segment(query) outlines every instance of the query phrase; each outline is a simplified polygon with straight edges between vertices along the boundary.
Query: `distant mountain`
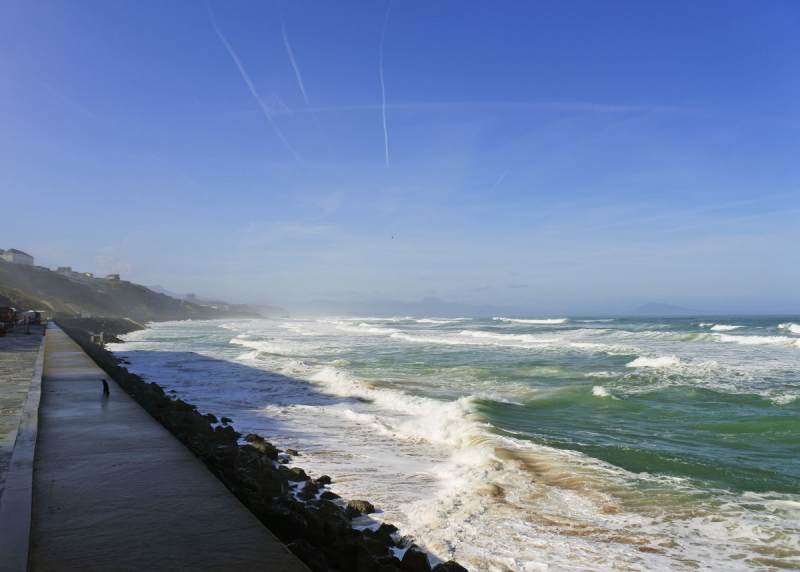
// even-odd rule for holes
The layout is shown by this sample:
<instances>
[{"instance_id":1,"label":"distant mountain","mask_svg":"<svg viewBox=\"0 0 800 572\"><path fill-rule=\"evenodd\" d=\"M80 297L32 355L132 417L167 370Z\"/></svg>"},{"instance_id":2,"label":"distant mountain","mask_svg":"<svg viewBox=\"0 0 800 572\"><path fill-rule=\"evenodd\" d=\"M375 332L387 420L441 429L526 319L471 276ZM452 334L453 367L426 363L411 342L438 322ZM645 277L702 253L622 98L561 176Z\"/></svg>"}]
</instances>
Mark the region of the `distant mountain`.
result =
<instances>
[{"instance_id":1,"label":"distant mountain","mask_svg":"<svg viewBox=\"0 0 800 572\"><path fill-rule=\"evenodd\" d=\"M631 315L640 316L679 316L702 315L707 313L696 310L685 308L669 304L654 303L650 302L635 309L630 312Z\"/></svg>"},{"instance_id":2,"label":"distant mountain","mask_svg":"<svg viewBox=\"0 0 800 572\"><path fill-rule=\"evenodd\" d=\"M281 307L261 304L234 304L220 300L221 299L195 296L192 302L200 305L233 312L241 312L254 314L258 314L264 317L280 317L288 314L287 310ZM147 287L151 290L179 300L187 300L188 295L175 293L168 290L159 285Z\"/></svg>"},{"instance_id":3,"label":"distant mountain","mask_svg":"<svg viewBox=\"0 0 800 572\"><path fill-rule=\"evenodd\" d=\"M477 305L445 302L437 298L426 298L420 301L412 302L406 302L394 300L379 300L363 302L340 302L328 300L316 300L303 304L292 305L289 309L293 315L322 316L387 317L404 316L427 317L482 317L505 316L524 316L533 315L531 311L518 307L498 307L486 305Z\"/></svg>"}]
</instances>

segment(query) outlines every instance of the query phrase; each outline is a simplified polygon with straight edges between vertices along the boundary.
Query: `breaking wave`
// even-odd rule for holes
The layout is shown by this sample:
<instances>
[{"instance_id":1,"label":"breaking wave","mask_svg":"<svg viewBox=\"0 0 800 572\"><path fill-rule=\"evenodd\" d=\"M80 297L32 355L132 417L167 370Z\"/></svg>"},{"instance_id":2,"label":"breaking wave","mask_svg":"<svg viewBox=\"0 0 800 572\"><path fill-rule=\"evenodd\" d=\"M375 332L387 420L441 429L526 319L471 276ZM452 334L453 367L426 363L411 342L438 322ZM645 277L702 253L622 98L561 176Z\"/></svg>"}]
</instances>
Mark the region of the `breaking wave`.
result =
<instances>
[{"instance_id":1,"label":"breaking wave","mask_svg":"<svg viewBox=\"0 0 800 572\"><path fill-rule=\"evenodd\" d=\"M673 366L680 364L680 360L674 356L668 356L664 357L655 357L657 358L640 357L627 364L627 367L640 367L659 368Z\"/></svg>"}]
</instances>

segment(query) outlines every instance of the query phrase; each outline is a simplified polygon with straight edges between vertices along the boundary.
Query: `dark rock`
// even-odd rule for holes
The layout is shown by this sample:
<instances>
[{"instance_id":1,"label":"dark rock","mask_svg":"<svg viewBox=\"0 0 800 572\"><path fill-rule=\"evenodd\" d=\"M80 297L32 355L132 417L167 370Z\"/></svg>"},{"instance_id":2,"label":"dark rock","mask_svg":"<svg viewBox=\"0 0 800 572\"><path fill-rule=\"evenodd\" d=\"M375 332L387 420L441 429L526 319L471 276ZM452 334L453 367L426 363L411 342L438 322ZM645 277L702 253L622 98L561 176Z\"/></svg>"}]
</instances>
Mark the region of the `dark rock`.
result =
<instances>
[{"instance_id":1,"label":"dark rock","mask_svg":"<svg viewBox=\"0 0 800 572\"><path fill-rule=\"evenodd\" d=\"M380 571L383 572L402 572L402 564L400 559L393 555L392 556L377 558L378 562L381 566Z\"/></svg>"},{"instance_id":2,"label":"dark rock","mask_svg":"<svg viewBox=\"0 0 800 572\"><path fill-rule=\"evenodd\" d=\"M377 530L378 532L383 531L387 533L388 534L396 533L398 530L396 526L390 523L382 523Z\"/></svg>"},{"instance_id":3,"label":"dark rock","mask_svg":"<svg viewBox=\"0 0 800 572\"><path fill-rule=\"evenodd\" d=\"M305 484L303 488L298 495L302 500L308 500L315 499L321 487L322 486L311 480L305 482Z\"/></svg>"},{"instance_id":4,"label":"dark rock","mask_svg":"<svg viewBox=\"0 0 800 572\"><path fill-rule=\"evenodd\" d=\"M250 434L245 435L244 440L251 443L266 443L265 439L262 437L256 434L250 433Z\"/></svg>"},{"instance_id":5,"label":"dark rock","mask_svg":"<svg viewBox=\"0 0 800 572\"><path fill-rule=\"evenodd\" d=\"M307 542L303 539L298 539L286 544L287 548L309 567L314 572L329 572L329 570L324 554L312 545Z\"/></svg>"},{"instance_id":6,"label":"dark rock","mask_svg":"<svg viewBox=\"0 0 800 572\"><path fill-rule=\"evenodd\" d=\"M232 423L232 419L231 419L227 417L221 417L220 421L223 425L224 424Z\"/></svg>"},{"instance_id":7,"label":"dark rock","mask_svg":"<svg viewBox=\"0 0 800 572\"><path fill-rule=\"evenodd\" d=\"M381 526L377 530L365 529L362 532L365 537L371 538L379 542L388 547L394 547L395 543L391 535L386 529Z\"/></svg>"},{"instance_id":8,"label":"dark rock","mask_svg":"<svg viewBox=\"0 0 800 572\"><path fill-rule=\"evenodd\" d=\"M290 449L286 449L285 453L292 456L299 456L299 454L296 450L289 448Z\"/></svg>"},{"instance_id":9,"label":"dark rock","mask_svg":"<svg viewBox=\"0 0 800 572\"><path fill-rule=\"evenodd\" d=\"M287 470L287 476L288 480L296 482L305 481L310 480L302 468L294 467Z\"/></svg>"},{"instance_id":10,"label":"dark rock","mask_svg":"<svg viewBox=\"0 0 800 572\"><path fill-rule=\"evenodd\" d=\"M321 500L314 500L306 503L305 508L311 512L316 520L322 525L326 524L331 527L338 527L342 526L349 527L350 520L343 509L331 501Z\"/></svg>"},{"instance_id":11,"label":"dark rock","mask_svg":"<svg viewBox=\"0 0 800 572\"><path fill-rule=\"evenodd\" d=\"M284 458L279 458L277 462L283 465L285 464L289 464L290 462L290 461Z\"/></svg>"},{"instance_id":12,"label":"dark rock","mask_svg":"<svg viewBox=\"0 0 800 572\"><path fill-rule=\"evenodd\" d=\"M328 476L327 475L323 475L315 480L317 481L317 482L324 485L327 485L332 483L332 479Z\"/></svg>"},{"instance_id":13,"label":"dark rock","mask_svg":"<svg viewBox=\"0 0 800 572\"><path fill-rule=\"evenodd\" d=\"M250 446L260 451L270 459L274 461L278 459L278 455L281 451L268 442L266 442L262 439L261 441L251 441Z\"/></svg>"},{"instance_id":14,"label":"dark rock","mask_svg":"<svg viewBox=\"0 0 800 572\"><path fill-rule=\"evenodd\" d=\"M449 561L436 565L432 570L432 572L468 572L468 570L454 561Z\"/></svg>"},{"instance_id":15,"label":"dark rock","mask_svg":"<svg viewBox=\"0 0 800 572\"><path fill-rule=\"evenodd\" d=\"M401 568L409 572L431 572L431 566L427 554L416 547L414 545L405 552L401 562Z\"/></svg>"},{"instance_id":16,"label":"dark rock","mask_svg":"<svg viewBox=\"0 0 800 572\"><path fill-rule=\"evenodd\" d=\"M374 558L384 557L388 557L393 554L387 546L380 542L372 538L370 538L362 534L361 544Z\"/></svg>"},{"instance_id":17,"label":"dark rock","mask_svg":"<svg viewBox=\"0 0 800 572\"><path fill-rule=\"evenodd\" d=\"M217 417L210 413L209 413L205 415L206 419L211 423L218 423L218 421Z\"/></svg>"},{"instance_id":18,"label":"dark rock","mask_svg":"<svg viewBox=\"0 0 800 572\"><path fill-rule=\"evenodd\" d=\"M325 491L320 495L320 499L327 500L334 500L340 498L340 496L335 493L331 491Z\"/></svg>"},{"instance_id":19,"label":"dark rock","mask_svg":"<svg viewBox=\"0 0 800 572\"><path fill-rule=\"evenodd\" d=\"M361 514L371 514L375 512L375 509L373 505L367 501L359 500L352 500L348 502L347 509L348 514L352 516L357 516Z\"/></svg>"},{"instance_id":20,"label":"dark rock","mask_svg":"<svg viewBox=\"0 0 800 572\"><path fill-rule=\"evenodd\" d=\"M303 516L283 506L275 504L259 504L250 508L251 512L274 534L281 540L293 539L302 536L304 532L308 529L308 522Z\"/></svg>"}]
</instances>

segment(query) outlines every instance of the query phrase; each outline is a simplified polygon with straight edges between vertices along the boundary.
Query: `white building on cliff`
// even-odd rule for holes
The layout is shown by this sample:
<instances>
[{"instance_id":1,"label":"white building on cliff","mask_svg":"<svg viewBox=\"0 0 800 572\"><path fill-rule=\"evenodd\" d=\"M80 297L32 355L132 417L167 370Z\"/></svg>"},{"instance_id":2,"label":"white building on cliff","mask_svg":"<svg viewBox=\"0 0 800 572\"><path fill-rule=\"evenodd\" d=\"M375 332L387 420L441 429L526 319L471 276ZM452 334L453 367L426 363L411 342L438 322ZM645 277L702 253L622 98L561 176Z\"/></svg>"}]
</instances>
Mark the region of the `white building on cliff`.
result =
<instances>
[{"instance_id":1,"label":"white building on cliff","mask_svg":"<svg viewBox=\"0 0 800 572\"><path fill-rule=\"evenodd\" d=\"M34 265L34 258L26 253L13 248L5 251L0 250L0 258L8 262L19 264Z\"/></svg>"}]
</instances>

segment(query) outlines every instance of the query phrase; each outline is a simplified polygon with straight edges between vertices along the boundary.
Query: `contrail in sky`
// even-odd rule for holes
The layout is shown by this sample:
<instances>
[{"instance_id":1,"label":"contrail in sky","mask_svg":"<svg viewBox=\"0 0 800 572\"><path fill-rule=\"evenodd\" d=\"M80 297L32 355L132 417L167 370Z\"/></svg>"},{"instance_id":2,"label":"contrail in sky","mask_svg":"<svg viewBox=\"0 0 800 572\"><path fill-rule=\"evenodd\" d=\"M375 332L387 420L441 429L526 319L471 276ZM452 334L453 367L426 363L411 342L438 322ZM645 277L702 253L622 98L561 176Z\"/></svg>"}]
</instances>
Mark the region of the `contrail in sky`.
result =
<instances>
[{"instance_id":1,"label":"contrail in sky","mask_svg":"<svg viewBox=\"0 0 800 572\"><path fill-rule=\"evenodd\" d=\"M279 12L282 33L285 46L291 64L295 72L298 84L308 108L312 116L318 132L325 144L333 156L333 151L323 135L322 128L315 112L311 105L305 89L300 70L294 57L293 53L283 19Z\"/></svg>"},{"instance_id":2,"label":"contrail in sky","mask_svg":"<svg viewBox=\"0 0 800 572\"><path fill-rule=\"evenodd\" d=\"M298 83L300 89L309 108L311 107L303 82L300 71L294 57L283 20L281 17L281 26L284 42L288 55L290 61L294 69Z\"/></svg>"},{"instance_id":3,"label":"contrail in sky","mask_svg":"<svg viewBox=\"0 0 800 572\"><path fill-rule=\"evenodd\" d=\"M274 121L266 105L262 99L258 94L249 76L243 66L236 53L219 28L214 18L209 0L207 0L206 4L210 20L215 31L235 63L248 87L278 136L299 163L301 159L286 139Z\"/></svg>"},{"instance_id":4,"label":"contrail in sky","mask_svg":"<svg viewBox=\"0 0 800 572\"><path fill-rule=\"evenodd\" d=\"M31 78L49 91L58 98L65 102L71 106L78 111L87 116L97 119L96 115L83 107L77 104L68 98L60 92L48 84L41 80L31 75Z\"/></svg>"},{"instance_id":5,"label":"contrail in sky","mask_svg":"<svg viewBox=\"0 0 800 572\"><path fill-rule=\"evenodd\" d=\"M506 170L501 176L492 188L490 192L490 193L494 191L506 175L508 171Z\"/></svg>"},{"instance_id":6,"label":"contrail in sky","mask_svg":"<svg viewBox=\"0 0 800 572\"><path fill-rule=\"evenodd\" d=\"M383 70L383 50L385 34L389 15L393 1L390 0L389 6L386 13L380 45L380 61L379 65L382 93L382 112L385 148L385 154L386 164L388 167L389 163L388 134L386 120L386 105L385 86Z\"/></svg>"}]
</instances>

